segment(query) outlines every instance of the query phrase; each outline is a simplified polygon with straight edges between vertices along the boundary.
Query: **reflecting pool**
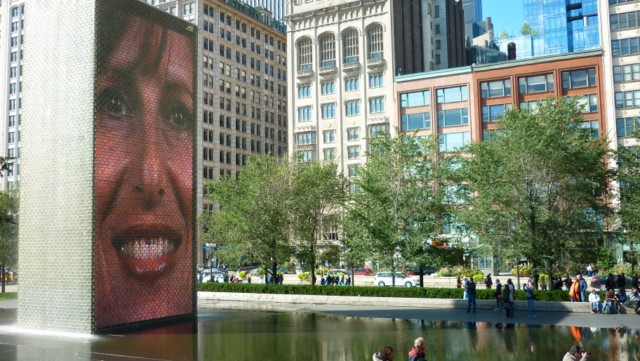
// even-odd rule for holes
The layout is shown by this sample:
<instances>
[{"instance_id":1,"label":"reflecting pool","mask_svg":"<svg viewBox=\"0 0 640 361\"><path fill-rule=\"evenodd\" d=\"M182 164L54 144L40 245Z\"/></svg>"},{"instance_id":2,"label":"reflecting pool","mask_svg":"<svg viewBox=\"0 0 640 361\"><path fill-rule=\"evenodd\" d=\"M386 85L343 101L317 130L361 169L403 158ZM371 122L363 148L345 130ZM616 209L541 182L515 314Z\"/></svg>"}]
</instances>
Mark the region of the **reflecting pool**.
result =
<instances>
[{"instance_id":1,"label":"reflecting pool","mask_svg":"<svg viewBox=\"0 0 640 361\"><path fill-rule=\"evenodd\" d=\"M424 336L428 343L427 360L519 360L559 361L571 344L580 344L593 354L589 361L607 360L612 361L640 360L640 329L605 329L496 323L362 318L347 317L304 312L283 312L228 310L217 310L209 312L202 312L194 319L137 331L99 336L84 340L55 339L26 335L0 334L0 360L125 360L205 360L228 361L269 360L368 361L375 350L382 345L391 345L395 350L395 360L404 360L415 337Z\"/></svg>"}]
</instances>

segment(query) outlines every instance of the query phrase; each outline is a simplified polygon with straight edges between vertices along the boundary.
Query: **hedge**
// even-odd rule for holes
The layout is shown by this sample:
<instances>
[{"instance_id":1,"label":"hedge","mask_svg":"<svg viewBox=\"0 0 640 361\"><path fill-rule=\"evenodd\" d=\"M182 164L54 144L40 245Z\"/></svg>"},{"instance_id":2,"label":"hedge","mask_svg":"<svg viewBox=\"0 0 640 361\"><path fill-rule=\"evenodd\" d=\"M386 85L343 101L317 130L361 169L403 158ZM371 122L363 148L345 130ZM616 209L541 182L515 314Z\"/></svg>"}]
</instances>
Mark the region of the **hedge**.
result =
<instances>
[{"instance_id":1,"label":"hedge","mask_svg":"<svg viewBox=\"0 0 640 361\"><path fill-rule=\"evenodd\" d=\"M450 288L388 287L358 286L354 287L338 286L285 285L270 285L238 283L197 283L197 290L207 292L259 293L264 294L291 294L337 296L362 296L385 297L418 298L433 298L462 299L464 289L458 288ZM535 291L536 301L569 301L568 292L556 290L548 290L546 291ZM495 300L495 290L489 289L478 289L476 299ZM516 300L526 300L526 293L521 290L516 290Z\"/></svg>"}]
</instances>

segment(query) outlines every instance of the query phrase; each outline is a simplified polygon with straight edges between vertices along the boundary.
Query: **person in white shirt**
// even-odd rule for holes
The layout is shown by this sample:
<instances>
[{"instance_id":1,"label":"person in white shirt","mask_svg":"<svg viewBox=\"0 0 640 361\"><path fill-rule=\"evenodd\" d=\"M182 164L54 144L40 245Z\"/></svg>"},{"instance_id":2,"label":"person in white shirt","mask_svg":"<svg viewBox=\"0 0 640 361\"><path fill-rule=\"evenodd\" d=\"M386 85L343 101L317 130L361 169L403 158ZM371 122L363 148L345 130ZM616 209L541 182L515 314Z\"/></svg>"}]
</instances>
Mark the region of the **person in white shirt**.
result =
<instances>
[{"instance_id":1,"label":"person in white shirt","mask_svg":"<svg viewBox=\"0 0 640 361\"><path fill-rule=\"evenodd\" d=\"M600 311L600 297L595 288L594 288L589 295L588 300L590 304L592 314L593 313L599 313Z\"/></svg>"}]
</instances>

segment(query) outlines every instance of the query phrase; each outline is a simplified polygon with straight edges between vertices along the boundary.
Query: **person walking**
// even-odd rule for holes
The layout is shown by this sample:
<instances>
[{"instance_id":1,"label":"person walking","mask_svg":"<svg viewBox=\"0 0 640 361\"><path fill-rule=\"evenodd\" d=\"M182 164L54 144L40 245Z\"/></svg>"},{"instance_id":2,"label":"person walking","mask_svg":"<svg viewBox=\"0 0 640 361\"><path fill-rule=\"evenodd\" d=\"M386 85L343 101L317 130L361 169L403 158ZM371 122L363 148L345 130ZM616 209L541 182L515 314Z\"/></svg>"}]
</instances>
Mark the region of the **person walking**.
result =
<instances>
[{"instance_id":1,"label":"person walking","mask_svg":"<svg viewBox=\"0 0 640 361\"><path fill-rule=\"evenodd\" d=\"M467 277L465 277L463 283L463 300L467 300L468 299L467 290L468 283L469 281Z\"/></svg>"},{"instance_id":2,"label":"person walking","mask_svg":"<svg viewBox=\"0 0 640 361\"><path fill-rule=\"evenodd\" d=\"M515 289L511 279L508 279L502 293L502 298L504 305L505 314L505 318L513 317L514 313L513 304Z\"/></svg>"},{"instance_id":3,"label":"person walking","mask_svg":"<svg viewBox=\"0 0 640 361\"><path fill-rule=\"evenodd\" d=\"M578 302L580 301L580 297L579 288L580 288L579 281L575 279L572 284L569 291L569 295L571 302Z\"/></svg>"},{"instance_id":4,"label":"person walking","mask_svg":"<svg viewBox=\"0 0 640 361\"><path fill-rule=\"evenodd\" d=\"M496 288L495 293L496 303L496 307L495 311L502 311L503 309L503 303L502 288L502 284L501 284L499 279L496 279Z\"/></svg>"},{"instance_id":5,"label":"person walking","mask_svg":"<svg viewBox=\"0 0 640 361\"><path fill-rule=\"evenodd\" d=\"M489 273L485 278L484 282L487 289L491 289L491 288L493 284L491 276L491 273Z\"/></svg>"},{"instance_id":6,"label":"person walking","mask_svg":"<svg viewBox=\"0 0 640 361\"><path fill-rule=\"evenodd\" d=\"M579 283L579 287L580 301L583 302L587 302L586 294L587 286L586 280L584 278L581 274L578 274L577 277Z\"/></svg>"},{"instance_id":7,"label":"person walking","mask_svg":"<svg viewBox=\"0 0 640 361\"><path fill-rule=\"evenodd\" d=\"M534 292L534 282L529 280L528 284L525 289L526 293L527 303L527 317L531 318L536 317L536 315L534 305L534 299L535 301Z\"/></svg>"},{"instance_id":8,"label":"person walking","mask_svg":"<svg viewBox=\"0 0 640 361\"><path fill-rule=\"evenodd\" d=\"M466 289L468 305L467 308L467 313L469 313L472 307L472 312L476 314L476 285L472 276L468 281Z\"/></svg>"},{"instance_id":9,"label":"person walking","mask_svg":"<svg viewBox=\"0 0 640 361\"><path fill-rule=\"evenodd\" d=\"M425 351L426 349L426 343L424 338L422 337L418 337L420 338L415 339L413 347L411 349L408 354L408 361L426 361Z\"/></svg>"},{"instance_id":10,"label":"person walking","mask_svg":"<svg viewBox=\"0 0 640 361\"><path fill-rule=\"evenodd\" d=\"M377 352L373 354L373 358L372 356L373 361L393 361L393 348L390 346L381 346Z\"/></svg>"},{"instance_id":11,"label":"person walking","mask_svg":"<svg viewBox=\"0 0 640 361\"><path fill-rule=\"evenodd\" d=\"M638 314L638 310L640 305L640 296L639 291L637 287L633 287L635 288L632 288L629 298L630 301L632 302L636 302L634 313Z\"/></svg>"}]
</instances>

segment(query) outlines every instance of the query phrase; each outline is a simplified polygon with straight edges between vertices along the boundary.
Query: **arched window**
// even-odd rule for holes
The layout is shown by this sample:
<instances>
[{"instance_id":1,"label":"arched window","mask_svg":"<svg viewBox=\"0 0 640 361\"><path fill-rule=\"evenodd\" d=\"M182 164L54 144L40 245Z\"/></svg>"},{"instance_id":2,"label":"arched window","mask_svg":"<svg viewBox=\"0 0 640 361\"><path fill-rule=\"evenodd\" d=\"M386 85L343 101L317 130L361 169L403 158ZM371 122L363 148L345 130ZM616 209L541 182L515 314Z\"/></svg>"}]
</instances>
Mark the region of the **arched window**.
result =
<instances>
[{"instance_id":1,"label":"arched window","mask_svg":"<svg viewBox=\"0 0 640 361\"><path fill-rule=\"evenodd\" d=\"M369 28L367 33L368 41L368 59L383 59L383 30L381 25L374 25Z\"/></svg>"},{"instance_id":2,"label":"arched window","mask_svg":"<svg viewBox=\"0 0 640 361\"><path fill-rule=\"evenodd\" d=\"M347 64L357 63L359 60L359 46L358 31L355 29L347 29L343 34L343 51L344 63Z\"/></svg>"},{"instance_id":3,"label":"arched window","mask_svg":"<svg viewBox=\"0 0 640 361\"><path fill-rule=\"evenodd\" d=\"M297 49L298 51L298 71L302 71L311 70L312 66L312 42L310 38L303 38L298 41Z\"/></svg>"},{"instance_id":4,"label":"arched window","mask_svg":"<svg viewBox=\"0 0 640 361\"><path fill-rule=\"evenodd\" d=\"M320 54L320 67L328 67L336 65L335 40L335 36L332 34L323 35L319 38Z\"/></svg>"}]
</instances>

